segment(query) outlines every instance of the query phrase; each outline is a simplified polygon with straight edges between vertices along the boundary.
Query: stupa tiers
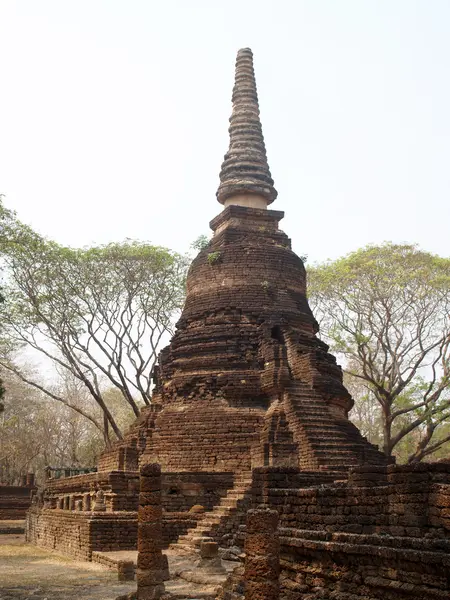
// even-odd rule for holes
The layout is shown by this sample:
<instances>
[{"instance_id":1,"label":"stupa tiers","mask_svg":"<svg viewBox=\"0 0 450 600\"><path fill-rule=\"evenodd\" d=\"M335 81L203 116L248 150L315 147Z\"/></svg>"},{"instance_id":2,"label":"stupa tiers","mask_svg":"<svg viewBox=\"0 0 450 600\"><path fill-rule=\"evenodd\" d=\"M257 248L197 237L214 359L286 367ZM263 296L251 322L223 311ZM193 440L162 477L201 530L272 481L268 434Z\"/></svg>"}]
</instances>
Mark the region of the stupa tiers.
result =
<instances>
[{"instance_id":1,"label":"stupa tiers","mask_svg":"<svg viewBox=\"0 0 450 600\"><path fill-rule=\"evenodd\" d=\"M162 472L163 532L165 544L177 542L177 547L195 545L205 534L225 545L235 544L238 525L245 522L245 510L251 502L252 469L259 467L284 469L299 486L345 478L350 467L361 465L386 466L387 458L361 436L347 418L353 401L342 383L342 373L326 344L316 337L318 327L307 302L305 268L300 258L292 251L289 238L277 227L285 213L267 209L277 196L267 159L261 125L251 50L238 51L230 128L230 144L221 168L217 199L225 208L210 224L215 235L194 260L188 273L186 302L171 344L162 351L154 373L155 387L152 406L145 409L122 441L101 455L98 472L47 482L42 503L31 508L28 520L28 539L85 558L100 560L99 551L135 548L137 533L138 469L146 463L160 463ZM103 493L101 507L97 500L99 490Z\"/></svg>"}]
</instances>

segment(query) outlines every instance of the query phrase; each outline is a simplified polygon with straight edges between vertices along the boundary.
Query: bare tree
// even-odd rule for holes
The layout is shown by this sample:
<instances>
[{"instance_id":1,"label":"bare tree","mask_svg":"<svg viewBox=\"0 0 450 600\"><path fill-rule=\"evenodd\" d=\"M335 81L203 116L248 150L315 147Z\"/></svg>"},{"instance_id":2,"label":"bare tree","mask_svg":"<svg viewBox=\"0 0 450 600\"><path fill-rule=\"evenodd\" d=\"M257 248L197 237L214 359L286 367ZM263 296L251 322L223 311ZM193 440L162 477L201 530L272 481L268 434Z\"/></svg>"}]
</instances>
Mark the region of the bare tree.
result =
<instances>
[{"instance_id":1,"label":"bare tree","mask_svg":"<svg viewBox=\"0 0 450 600\"><path fill-rule=\"evenodd\" d=\"M21 476L33 470L42 481L44 468L48 465L67 466L94 466L98 455L103 446L103 436L91 422L75 411L60 404L55 404L48 396L25 384L9 371L0 371L5 383L5 410L0 416L0 479L3 483L16 484L20 481ZM85 387L73 378L59 384L57 392L62 394L67 393L72 404L99 415L100 411Z\"/></svg>"}]
</instances>

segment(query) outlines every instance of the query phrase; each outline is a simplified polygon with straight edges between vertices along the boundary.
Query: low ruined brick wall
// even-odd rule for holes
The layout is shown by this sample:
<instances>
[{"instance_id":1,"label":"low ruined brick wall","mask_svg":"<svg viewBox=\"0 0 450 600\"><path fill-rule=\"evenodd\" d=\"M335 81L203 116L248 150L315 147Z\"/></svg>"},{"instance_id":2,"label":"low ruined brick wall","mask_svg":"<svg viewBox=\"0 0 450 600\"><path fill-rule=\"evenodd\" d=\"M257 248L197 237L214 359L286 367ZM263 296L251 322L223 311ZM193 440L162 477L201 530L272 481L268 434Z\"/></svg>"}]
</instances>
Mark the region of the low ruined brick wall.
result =
<instances>
[{"instance_id":1,"label":"low ruined brick wall","mask_svg":"<svg viewBox=\"0 0 450 600\"><path fill-rule=\"evenodd\" d=\"M327 540L321 541L291 537L296 531L281 529L281 560L282 574L281 579L283 600L296 600L304 594L309 600L338 598L342 600L423 600L427 599L448 600L450 591L449 572L449 546L438 542L433 545L424 543L408 548L407 540L394 540L354 537L340 537L335 533Z\"/></svg>"},{"instance_id":2,"label":"low ruined brick wall","mask_svg":"<svg viewBox=\"0 0 450 600\"><path fill-rule=\"evenodd\" d=\"M28 542L34 543L38 546L58 551L82 560L90 560L91 531L89 519L83 514L69 511L44 509L39 511L32 507L27 515L26 538Z\"/></svg>"},{"instance_id":3,"label":"low ruined brick wall","mask_svg":"<svg viewBox=\"0 0 450 600\"><path fill-rule=\"evenodd\" d=\"M91 473L47 481L43 494L42 504L33 505L27 516L27 539L31 542L85 560L90 560L93 551L131 550L136 549L137 531L137 489L139 477L137 472L114 471L109 473Z\"/></svg>"},{"instance_id":4,"label":"low ruined brick wall","mask_svg":"<svg viewBox=\"0 0 450 600\"><path fill-rule=\"evenodd\" d=\"M31 504L31 494L36 488L33 486L14 486L0 485L0 520L18 520L25 519L26 513Z\"/></svg>"},{"instance_id":5,"label":"low ruined brick wall","mask_svg":"<svg viewBox=\"0 0 450 600\"><path fill-rule=\"evenodd\" d=\"M97 515L92 516L90 520L91 534L91 547L93 551L108 551L131 550L136 549L137 537L137 520L136 513L121 512L117 513Z\"/></svg>"},{"instance_id":6,"label":"low ruined brick wall","mask_svg":"<svg viewBox=\"0 0 450 600\"><path fill-rule=\"evenodd\" d=\"M122 471L92 473L48 481L43 494L43 505L34 505L29 512L27 522L27 538L30 542L89 561L93 551L135 550L137 542L137 517L139 473ZM194 473L182 472L178 473L166 473L162 476L163 542L166 547L197 524L205 516L203 511L191 510L196 506L201 506L207 511L214 507L233 485L233 472Z\"/></svg>"},{"instance_id":7,"label":"low ruined brick wall","mask_svg":"<svg viewBox=\"0 0 450 600\"><path fill-rule=\"evenodd\" d=\"M95 514L64 510L44 509L38 510L33 507L27 514L27 527L26 540L42 547L53 549L82 560L91 560L92 551L135 550L137 537L137 520L136 513L111 513Z\"/></svg>"},{"instance_id":8,"label":"low ruined brick wall","mask_svg":"<svg viewBox=\"0 0 450 600\"><path fill-rule=\"evenodd\" d=\"M294 473L283 475L282 469L259 469L254 473L253 504L257 506L263 504L276 509L280 516L281 563L281 599L296 600L304 594L309 600L335 598L342 600L375 600L448 599L450 588L450 466L441 464L415 465L416 466L360 467L351 473L348 482L314 484L311 476L312 487L301 487L301 476Z\"/></svg>"}]
</instances>

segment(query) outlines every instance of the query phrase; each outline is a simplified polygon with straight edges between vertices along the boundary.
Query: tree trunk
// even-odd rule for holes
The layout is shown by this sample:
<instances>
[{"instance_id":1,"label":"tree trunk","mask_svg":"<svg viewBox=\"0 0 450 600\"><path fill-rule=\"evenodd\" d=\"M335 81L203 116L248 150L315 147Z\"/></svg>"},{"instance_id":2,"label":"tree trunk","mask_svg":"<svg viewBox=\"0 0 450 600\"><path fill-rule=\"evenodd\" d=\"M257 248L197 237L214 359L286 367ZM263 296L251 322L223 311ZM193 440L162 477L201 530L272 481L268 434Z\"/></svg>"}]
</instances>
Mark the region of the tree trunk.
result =
<instances>
[{"instance_id":1,"label":"tree trunk","mask_svg":"<svg viewBox=\"0 0 450 600\"><path fill-rule=\"evenodd\" d=\"M383 452L387 457L391 456L392 450L392 430L391 432L392 427L391 416L389 408L382 404L383 414Z\"/></svg>"}]
</instances>

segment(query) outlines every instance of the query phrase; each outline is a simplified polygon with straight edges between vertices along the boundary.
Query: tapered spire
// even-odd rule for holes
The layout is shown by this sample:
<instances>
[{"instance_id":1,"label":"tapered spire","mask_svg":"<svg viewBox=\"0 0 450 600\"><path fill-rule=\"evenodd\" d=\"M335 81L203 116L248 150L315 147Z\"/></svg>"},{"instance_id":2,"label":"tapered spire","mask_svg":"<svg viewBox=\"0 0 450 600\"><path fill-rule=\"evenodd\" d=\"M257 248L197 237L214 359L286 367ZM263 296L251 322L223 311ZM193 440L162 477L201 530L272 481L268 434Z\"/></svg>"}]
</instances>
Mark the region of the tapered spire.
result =
<instances>
[{"instance_id":1,"label":"tapered spire","mask_svg":"<svg viewBox=\"0 0 450 600\"><path fill-rule=\"evenodd\" d=\"M220 184L216 195L219 202L226 205L231 204L238 204L263 208L275 200L277 195L268 165L264 140L259 114L258 98L253 66L253 53L248 47L238 51L236 62L235 82L232 98L233 106L229 129L230 139L229 149L222 164L220 175Z\"/></svg>"}]
</instances>

